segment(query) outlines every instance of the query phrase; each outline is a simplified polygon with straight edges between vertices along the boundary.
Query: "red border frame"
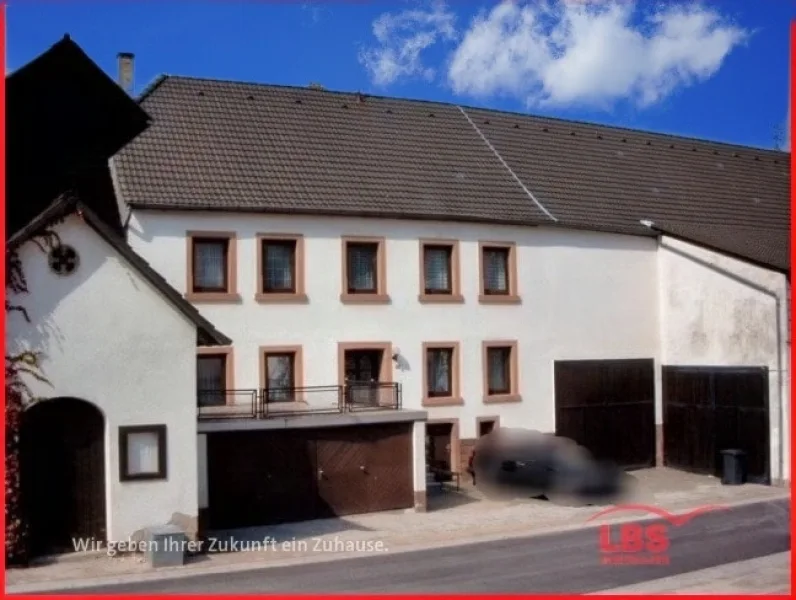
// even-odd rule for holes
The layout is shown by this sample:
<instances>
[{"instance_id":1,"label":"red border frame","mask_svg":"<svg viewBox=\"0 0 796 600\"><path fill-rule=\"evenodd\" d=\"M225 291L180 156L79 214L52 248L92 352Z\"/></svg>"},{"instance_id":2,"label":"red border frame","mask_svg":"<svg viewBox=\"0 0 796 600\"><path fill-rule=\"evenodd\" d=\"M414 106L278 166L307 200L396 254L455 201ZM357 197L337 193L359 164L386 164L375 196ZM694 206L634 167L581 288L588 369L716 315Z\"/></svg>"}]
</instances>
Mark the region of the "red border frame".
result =
<instances>
[{"instance_id":1,"label":"red border frame","mask_svg":"<svg viewBox=\"0 0 796 600\"><path fill-rule=\"evenodd\" d=\"M5 77L0 84L0 107L3 117L0 121L0 197L0 226L5 233L6 175L5 136ZM5 67L6 61L6 2L0 2L0 61ZM790 71L790 81L793 82L796 71L796 19L791 22ZM796 160L791 152L791 216L796 208L796 182L792 175L796 169ZM249 599L252 595L183 595L189 598L234 598ZM796 241L791 222L791 264L796 263ZM2 585L2 595L5 596L5 562L3 553L0 581ZM515 595L468 595L473 598L515 598ZM796 103L791 85L790 98L790 115L796 114ZM420 595L389 595L392 600L427 597ZM539 598L575 598L579 595L535 595ZM435 599L442 600L460 598L465 595L449 595L434 595ZM794 568L796 560L791 554L791 589L794 590ZM301 594L293 595L271 595L275 598L289 598L299 596L315 597L319 595ZM791 517L791 535L792 545L796 529L796 523ZM50 597L46 595L20 595L16 598L37 598ZM5 449L5 427L0 429L0 441ZM756 595L725 595L725 597L756 598ZM790 372L793 373L796 360L791 352ZM374 599L385 597L374 595L361 595L361 599ZM796 128L791 117L790 127L791 141ZM5 314L0 326L5 340ZM5 476L5 462L0 460L0 472ZM115 598L119 595L98 595L94 598ZM173 598L173 595L149 596L155 598ZM617 597L637 599L638 595L616 596ZM3 413L3 421L5 414L5 395L2 399ZM5 278L5 260L0 267ZM790 434L792 439L794 427L791 420ZM664 598L669 596L655 595L648 598ZM5 543L5 527L0 535ZM699 597L712 598L716 595L699 595ZM329 596L349 596L346 594L329 594ZM791 474L793 469L793 456L791 452ZM6 238L4 234L2 242L4 251ZM793 311L794 302L792 297L790 310ZM791 403L793 398L792 383L791 385ZM5 285L2 294L5 301ZM791 512L793 512L793 502L791 498ZM5 371L2 382L5 383ZM80 597L75 594L70 597ZM71 596L56 596L62 598Z\"/></svg>"}]
</instances>

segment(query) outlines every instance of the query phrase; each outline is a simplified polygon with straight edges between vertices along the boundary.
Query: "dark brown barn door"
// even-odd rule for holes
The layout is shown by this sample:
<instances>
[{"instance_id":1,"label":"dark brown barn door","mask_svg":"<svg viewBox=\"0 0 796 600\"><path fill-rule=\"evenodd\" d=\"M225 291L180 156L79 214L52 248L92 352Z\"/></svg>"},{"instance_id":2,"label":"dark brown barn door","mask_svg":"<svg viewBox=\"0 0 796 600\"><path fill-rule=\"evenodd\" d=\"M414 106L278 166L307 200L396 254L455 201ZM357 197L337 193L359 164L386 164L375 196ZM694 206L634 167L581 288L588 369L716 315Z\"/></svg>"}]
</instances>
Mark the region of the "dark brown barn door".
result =
<instances>
[{"instance_id":1,"label":"dark brown barn door","mask_svg":"<svg viewBox=\"0 0 796 600\"><path fill-rule=\"evenodd\" d=\"M208 434L207 459L209 494L209 528L218 529L265 525L316 518L316 491L314 481L316 471L314 447L299 430L295 432L278 432L264 431Z\"/></svg>"},{"instance_id":2,"label":"dark brown barn door","mask_svg":"<svg viewBox=\"0 0 796 600\"><path fill-rule=\"evenodd\" d=\"M573 440L588 449L596 459L612 461L624 468L641 468L655 465L654 383L654 361L650 359L555 361L556 434Z\"/></svg>"},{"instance_id":3,"label":"dark brown barn door","mask_svg":"<svg viewBox=\"0 0 796 600\"><path fill-rule=\"evenodd\" d=\"M106 542L105 466L104 451L104 420L100 411L88 402L69 398L59 398L38 402L24 413L21 435L21 477L23 501L30 525L31 552L35 555L75 551L75 543L79 540Z\"/></svg>"},{"instance_id":4,"label":"dark brown barn door","mask_svg":"<svg viewBox=\"0 0 796 600\"><path fill-rule=\"evenodd\" d=\"M664 452L664 463L671 467L694 472L719 476L721 472L721 449L743 449L747 454L747 470L750 482L769 483L770 431L768 404L768 372L766 368L751 367L744 368L664 366L663 371Z\"/></svg>"}]
</instances>

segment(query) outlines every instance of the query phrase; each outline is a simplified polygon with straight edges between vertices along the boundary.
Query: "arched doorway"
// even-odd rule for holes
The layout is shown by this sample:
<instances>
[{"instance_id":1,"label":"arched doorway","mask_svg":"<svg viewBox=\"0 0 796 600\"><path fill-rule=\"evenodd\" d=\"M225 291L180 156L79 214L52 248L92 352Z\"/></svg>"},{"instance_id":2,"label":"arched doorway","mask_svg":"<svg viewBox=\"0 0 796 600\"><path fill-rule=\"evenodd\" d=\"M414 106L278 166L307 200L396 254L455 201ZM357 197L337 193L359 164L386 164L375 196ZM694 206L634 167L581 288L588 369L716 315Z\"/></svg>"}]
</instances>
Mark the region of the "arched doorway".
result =
<instances>
[{"instance_id":1,"label":"arched doorway","mask_svg":"<svg viewBox=\"0 0 796 600\"><path fill-rule=\"evenodd\" d=\"M104 417L94 405L82 400L71 398L57 398L39 401L25 411L22 422L20 458L22 497L30 528L30 546L32 554L40 555L75 551L75 540L106 541L104 435Z\"/></svg>"}]
</instances>

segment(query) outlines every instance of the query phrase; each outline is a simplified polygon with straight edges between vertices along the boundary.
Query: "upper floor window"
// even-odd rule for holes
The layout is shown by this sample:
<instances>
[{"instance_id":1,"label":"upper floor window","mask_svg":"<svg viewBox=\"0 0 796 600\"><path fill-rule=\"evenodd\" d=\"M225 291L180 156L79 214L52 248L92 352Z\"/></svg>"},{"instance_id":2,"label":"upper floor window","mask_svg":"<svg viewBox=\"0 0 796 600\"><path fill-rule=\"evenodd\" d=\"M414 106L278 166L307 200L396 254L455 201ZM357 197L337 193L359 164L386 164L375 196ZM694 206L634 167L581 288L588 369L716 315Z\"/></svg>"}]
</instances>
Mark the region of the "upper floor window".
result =
<instances>
[{"instance_id":1,"label":"upper floor window","mask_svg":"<svg viewBox=\"0 0 796 600\"><path fill-rule=\"evenodd\" d=\"M188 237L189 254L188 269L187 295L193 300L231 300L236 298L235 258L236 241L233 233L189 232Z\"/></svg>"},{"instance_id":2,"label":"upper floor window","mask_svg":"<svg viewBox=\"0 0 796 600\"><path fill-rule=\"evenodd\" d=\"M463 298L460 293L459 274L459 261L458 242L429 240L420 242L421 258L421 284L420 302L462 302Z\"/></svg>"},{"instance_id":3,"label":"upper floor window","mask_svg":"<svg viewBox=\"0 0 796 600\"><path fill-rule=\"evenodd\" d=\"M345 302L389 302L386 293L386 263L384 251L384 240L379 238L343 238L343 285L344 289L341 299Z\"/></svg>"},{"instance_id":4,"label":"upper floor window","mask_svg":"<svg viewBox=\"0 0 796 600\"><path fill-rule=\"evenodd\" d=\"M518 303L520 299L517 294L517 283L516 250L514 244L500 243L481 243L481 292L479 300L483 303Z\"/></svg>"},{"instance_id":5,"label":"upper floor window","mask_svg":"<svg viewBox=\"0 0 796 600\"><path fill-rule=\"evenodd\" d=\"M263 235L258 236L259 244L259 253L258 258L259 272L257 300L262 302L275 301L306 301L306 296L304 292L304 266L303 237L296 235L288 235L270 236Z\"/></svg>"}]
</instances>

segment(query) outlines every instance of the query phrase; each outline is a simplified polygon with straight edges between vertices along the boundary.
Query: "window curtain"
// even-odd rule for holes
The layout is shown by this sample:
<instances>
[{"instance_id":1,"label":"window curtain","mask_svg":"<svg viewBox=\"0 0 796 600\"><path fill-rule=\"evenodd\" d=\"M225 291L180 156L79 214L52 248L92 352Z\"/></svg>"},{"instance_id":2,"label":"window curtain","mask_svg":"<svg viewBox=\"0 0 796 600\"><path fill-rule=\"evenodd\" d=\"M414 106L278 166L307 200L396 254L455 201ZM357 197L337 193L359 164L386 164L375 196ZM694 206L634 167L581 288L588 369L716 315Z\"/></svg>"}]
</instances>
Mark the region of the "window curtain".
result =
<instances>
[{"instance_id":1,"label":"window curtain","mask_svg":"<svg viewBox=\"0 0 796 600\"><path fill-rule=\"evenodd\" d=\"M377 278L375 263L377 251L373 248L368 246L363 246L349 245L348 250L348 285L350 289L357 290L375 290Z\"/></svg>"},{"instance_id":2,"label":"window curtain","mask_svg":"<svg viewBox=\"0 0 796 600\"><path fill-rule=\"evenodd\" d=\"M507 253L501 250L486 250L484 256L484 286L486 290L503 292L508 290Z\"/></svg>"},{"instance_id":3,"label":"window curtain","mask_svg":"<svg viewBox=\"0 0 796 600\"><path fill-rule=\"evenodd\" d=\"M286 244L271 244L266 246L266 285L268 290L290 290L294 289L293 259L294 252L293 248Z\"/></svg>"},{"instance_id":4,"label":"window curtain","mask_svg":"<svg viewBox=\"0 0 796 600\"><path fill-rule=\"evenodd\" d=\"M488 375L489 379L488 383L490 391L505 392L509 390L508 369L509 352L503 348L492 348L488 350L488 367L489 371Z\"/></svg>"},{"instance_id":5,"label":"window curtain","mask_svg":"<svg viewBox=\"0 0 796 600\"><path fill-rule=\"evenodd\" d=\"M225 366L223 358L213 357L199 357L197 364L197 388L200 406L212 406L225 404Z\"/></svg>"},{"instance_id":6,"label":"window curtain","mask_svg":"<svg viewBox=\"0 0 796 600\"><path fill-rule=\"evenodd\" d=\"M449 395L451 392L449 384L451 380L451 352L444 350L429 351L427 362L429 393L437 395Z\"/></svg>"},{"instance_id":7,"label":"window curtain","mask_svg":"<svg viewBox=\"0 0 796 600\"><path fill-rule=\"evenodd\" d=\"M280 402L291 401L293 396L293 364L292 357L288 356L283 356L272 355L266 357L267 377L267 396L269 402Z\"/></svg>"},{"instance_id":8,"label":"window curtain","mask_svg":"<svg viewBox=\"0 0 796 600\"><path fill-rule=\"evenodd\" d=\"M129 475L151 474L159 472L159 438L156 432L140 432L138 433L131 433L127 435L127 471Z\"/></svg>"},{"instance_id":9,"label":"window curtain","mask_svg":"<svg viewBox=\"0 0 796 600\"><path fill-rule=\"evenodd\" d=\"M223 289L225 285L226 264L225 249L224 245L220 243L196 243L194 255L194 273L195 285L201 289Z\"/></svg>"},{"instance_id":10,"label":"window curtain","mask_svg":"<svg viewBox=\"0 0 796 600\"><path fill-rule=\"evenodd\" d=\"M425 279L425 286L427 290L434 291L446 291L451 289L450 281L449 256L449 251L444 248L426 248L424 257Z\"/></svg>"}]
</instances>

